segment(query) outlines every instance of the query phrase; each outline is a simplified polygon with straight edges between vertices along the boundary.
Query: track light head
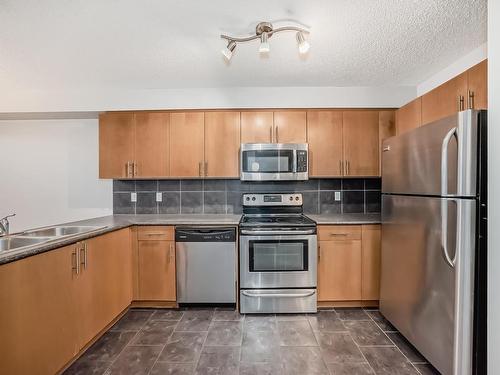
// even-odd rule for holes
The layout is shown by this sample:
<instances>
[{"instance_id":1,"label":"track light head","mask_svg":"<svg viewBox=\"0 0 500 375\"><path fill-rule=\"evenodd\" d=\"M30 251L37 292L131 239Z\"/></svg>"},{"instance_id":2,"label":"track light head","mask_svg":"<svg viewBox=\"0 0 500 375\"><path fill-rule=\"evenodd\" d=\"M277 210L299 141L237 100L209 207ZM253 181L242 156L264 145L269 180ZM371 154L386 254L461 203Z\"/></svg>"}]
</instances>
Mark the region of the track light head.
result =
<instances>
[{"instance_id":1,"label":"track light head","mask_svg":"<svg viewBox=\"0 0 500 375\"><path fill-rule=\"evenodd\" d=\"M298 44L299 53L302 54L306 54L308 51L310 47L310 45L306 39L305 38L303 33L299 31L300 32L297 32L296 36Z\"/></svg>"},{"instance_id":2,"label":"track light head","mask_svg":"<svg viewBox=\"0 0 500 375\"><path fill-rule=\"evenodd\" d=\"M259 53L269 53L270 49L270 46L268 40L268 34L267 32L263 32L260 36L261 43L260 44L259 49Z\"/></svg>"},{"instance_id":3,"label":"track light head","mask_svg":"<svg viewBox=\"0 0 500 375\"><path fill-rule=\"evenodd\" d=\"M227 47L221 51L224 56L228 61L232 58L233 52L235 50L236 46L236 42L232 41L229 41Z\"/></svg>"}]
</instances>

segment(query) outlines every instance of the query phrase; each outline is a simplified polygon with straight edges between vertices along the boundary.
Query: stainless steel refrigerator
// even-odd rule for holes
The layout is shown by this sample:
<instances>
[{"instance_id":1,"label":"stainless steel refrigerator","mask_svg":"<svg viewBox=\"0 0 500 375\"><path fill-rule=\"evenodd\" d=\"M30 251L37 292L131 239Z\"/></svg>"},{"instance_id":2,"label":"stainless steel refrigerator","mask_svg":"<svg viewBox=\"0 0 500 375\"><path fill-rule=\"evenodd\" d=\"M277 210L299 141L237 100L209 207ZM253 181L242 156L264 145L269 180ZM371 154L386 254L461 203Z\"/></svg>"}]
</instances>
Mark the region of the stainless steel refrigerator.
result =
<instances>
[{"instance_id":1,"label":"stainless steel refrigerator","mask_svg":"<svg viewBox=\"0 0 500 375\"><path fill-rule=\"evenodd\" d=\"M465 375L486 373L486 171L486 111L467 110L386 140L383 145L382 162L382 250L380 311L421 353L428 361L444 375Z\"/></svg>"}]
</instances>

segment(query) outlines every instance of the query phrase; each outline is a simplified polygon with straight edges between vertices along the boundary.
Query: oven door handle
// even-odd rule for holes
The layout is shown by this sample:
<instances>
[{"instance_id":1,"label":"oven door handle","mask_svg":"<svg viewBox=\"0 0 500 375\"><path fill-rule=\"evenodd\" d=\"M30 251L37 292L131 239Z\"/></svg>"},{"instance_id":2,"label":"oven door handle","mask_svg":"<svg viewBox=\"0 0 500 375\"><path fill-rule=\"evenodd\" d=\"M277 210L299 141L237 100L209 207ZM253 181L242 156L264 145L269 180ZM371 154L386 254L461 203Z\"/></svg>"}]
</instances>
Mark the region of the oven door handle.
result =
<instances>
[{"instance_id":1,"label":"oven door handle","mask_svg":"<svg viewBox=\"0 0 500 375\"><path fill-rule=\"evenodd\" d=\"M308 235L315 234L316 231L314 229L306 230L287 231L285 230L280 231L266 230L246 230L242 229L240 234L249 235Z\"/></svg>"},{"instance_id":2,"label":"oven door handle","mask_svg":"<svg viewBox=\"0 0 500 375\"><path fill-rule=\"evenodd\" d=\"M282 293L254 293L247 291L241 291L244 296L256 298L300 298L307 297L311 296L315 294L315 291L311 291L306 293L296 293L292 294Z\"/></svg>"}]
</instances>

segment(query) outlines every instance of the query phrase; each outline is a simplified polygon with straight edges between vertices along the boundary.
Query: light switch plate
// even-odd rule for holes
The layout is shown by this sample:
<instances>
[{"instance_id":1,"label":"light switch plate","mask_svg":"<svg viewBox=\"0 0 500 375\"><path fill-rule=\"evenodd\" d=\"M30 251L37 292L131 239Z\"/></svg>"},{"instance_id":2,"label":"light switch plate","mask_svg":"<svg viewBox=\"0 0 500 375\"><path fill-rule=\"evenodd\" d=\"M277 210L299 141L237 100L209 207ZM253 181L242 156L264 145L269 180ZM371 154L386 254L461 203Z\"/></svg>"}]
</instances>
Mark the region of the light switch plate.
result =
<instances>
[{"instance_id":1,"label":"light switch plate","mask_svg":"<svg viewBox=\"0 0 500 375\"><path fill-rule=\"evenodd\" d=\"M335 201L340 201L341 199L341 195L340 191L335 191Z\"/></svg>"},{"instance_id":2,"label":"light switch plate","mask_svg":"<svg viewBox=\"0 0 500 375\"><path fill-rule=\"evenodd\" d=\"M156 195L156 202L162 202L162 194L161 192L157 192Z\"/></svg>"},{"instance_id":3,"label":"light switch plate","mask_svg":"<svg viewBox=\"0 0 500 375\"><path fill-rule=\"evenodd\" d=\"M137 193L133 192L131 194L131 202L137 202Z\"/></svg>"}]
</instances>

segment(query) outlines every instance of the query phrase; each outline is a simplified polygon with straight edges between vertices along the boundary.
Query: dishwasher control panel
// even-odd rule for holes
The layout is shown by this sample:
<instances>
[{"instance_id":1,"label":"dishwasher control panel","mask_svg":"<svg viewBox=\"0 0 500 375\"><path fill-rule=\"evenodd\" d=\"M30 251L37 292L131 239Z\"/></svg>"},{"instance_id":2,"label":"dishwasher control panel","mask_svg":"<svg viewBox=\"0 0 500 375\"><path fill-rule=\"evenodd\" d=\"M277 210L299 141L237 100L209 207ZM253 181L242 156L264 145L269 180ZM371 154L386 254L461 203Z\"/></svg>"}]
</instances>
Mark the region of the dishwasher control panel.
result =
<instances>
[{"instance_id":1,"label":"dishwasher control panel","mask_svg":"<svg viewBox=\"0 0 500 375\"><path fill-rule=\"evenodd\" d=\"M186 227L184 228L176 228L175 234L175 238L176 242L236 242L236 228L198 228Z\"/></svg>"}]
</instances>

